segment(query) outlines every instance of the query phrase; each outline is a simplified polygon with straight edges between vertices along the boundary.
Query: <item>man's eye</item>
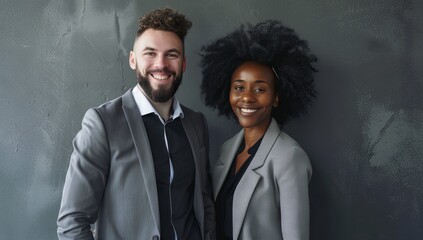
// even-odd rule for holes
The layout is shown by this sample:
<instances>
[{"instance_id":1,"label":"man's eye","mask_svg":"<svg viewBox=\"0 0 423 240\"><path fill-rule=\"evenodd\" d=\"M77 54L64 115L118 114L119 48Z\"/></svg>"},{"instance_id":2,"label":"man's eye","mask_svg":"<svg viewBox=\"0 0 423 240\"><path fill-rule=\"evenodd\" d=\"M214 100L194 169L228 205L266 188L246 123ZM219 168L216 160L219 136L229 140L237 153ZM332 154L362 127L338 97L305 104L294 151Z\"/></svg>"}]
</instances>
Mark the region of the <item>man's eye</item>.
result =
<instances>
[{"instance_id":1,"label":"man's eye","mask_svg":"<svg viewBox=\"0 0 423 240\"><path fill-rule=\"evenodd\" d=\"M169 53L168 58L173 59L175 59L179 57L179 55L175 54L170 54Z\"/></svg>"}]
</instances>

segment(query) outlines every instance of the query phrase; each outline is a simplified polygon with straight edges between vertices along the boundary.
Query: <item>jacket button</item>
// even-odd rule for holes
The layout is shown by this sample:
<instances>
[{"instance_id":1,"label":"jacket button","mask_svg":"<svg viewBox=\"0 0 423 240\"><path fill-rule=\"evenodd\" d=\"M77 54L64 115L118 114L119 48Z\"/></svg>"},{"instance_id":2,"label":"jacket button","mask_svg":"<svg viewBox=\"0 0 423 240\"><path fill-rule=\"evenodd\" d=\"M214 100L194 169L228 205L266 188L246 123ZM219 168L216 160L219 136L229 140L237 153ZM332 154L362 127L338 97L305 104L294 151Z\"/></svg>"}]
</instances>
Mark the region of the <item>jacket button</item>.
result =
<instances>
[{"instance_id":1,"label":"jacket button","mask_svg":"<svg viewBox=\"0 0 423 240\"><path fill-rule=\"evenodd\" d=\"M152 240L159 240L159 237L156 235L155 234L152 238Z\"/></svg>"}]
</instances>

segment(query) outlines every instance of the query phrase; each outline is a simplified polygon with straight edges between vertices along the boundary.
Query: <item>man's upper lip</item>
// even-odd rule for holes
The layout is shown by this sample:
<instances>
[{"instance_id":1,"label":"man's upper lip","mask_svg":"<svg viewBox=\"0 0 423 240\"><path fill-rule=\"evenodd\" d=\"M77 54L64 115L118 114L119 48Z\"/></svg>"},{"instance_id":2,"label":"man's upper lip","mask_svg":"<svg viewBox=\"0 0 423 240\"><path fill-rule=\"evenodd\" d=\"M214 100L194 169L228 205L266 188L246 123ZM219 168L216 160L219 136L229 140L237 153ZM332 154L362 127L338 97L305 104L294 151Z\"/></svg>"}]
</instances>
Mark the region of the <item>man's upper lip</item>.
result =
<instances>
[{"instance_id":1,"label":"man's upper lip","mask_svg":"<svg viewBox=\"0 0 423 240\"><path fill-rule=\"evenodd\" d=\"M157 70L152 70L148 71L148 74L157 74L168 75L172 75L175 73L167 69L155 69Z\"/></svg>"}]
</instances>

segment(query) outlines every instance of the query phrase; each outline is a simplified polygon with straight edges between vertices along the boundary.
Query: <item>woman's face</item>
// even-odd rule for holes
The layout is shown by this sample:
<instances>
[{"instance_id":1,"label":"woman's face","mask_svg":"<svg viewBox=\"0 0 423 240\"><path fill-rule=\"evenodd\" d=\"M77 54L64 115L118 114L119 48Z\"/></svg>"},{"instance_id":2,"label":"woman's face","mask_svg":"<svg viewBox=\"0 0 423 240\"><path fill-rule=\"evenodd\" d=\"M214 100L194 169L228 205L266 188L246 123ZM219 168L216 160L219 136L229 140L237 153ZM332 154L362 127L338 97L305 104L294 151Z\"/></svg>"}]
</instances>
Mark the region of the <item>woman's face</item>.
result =
<instances>
[{"instance_id":1,"label":"woman's face","mask_svg":"<svg viewBox=\"0 0 423 240\"><path fill-rule=\"evenodd\" d=\"M277 106L279 102L278 96L275 92L275 76L271 68L265 65L256 62L248 61L236 68L232 75L229 98L232 109L238 120L240 125L244 128L258 128L265 131L271 122L271 116L272 108Z\"/></svg>"}]
</instances>

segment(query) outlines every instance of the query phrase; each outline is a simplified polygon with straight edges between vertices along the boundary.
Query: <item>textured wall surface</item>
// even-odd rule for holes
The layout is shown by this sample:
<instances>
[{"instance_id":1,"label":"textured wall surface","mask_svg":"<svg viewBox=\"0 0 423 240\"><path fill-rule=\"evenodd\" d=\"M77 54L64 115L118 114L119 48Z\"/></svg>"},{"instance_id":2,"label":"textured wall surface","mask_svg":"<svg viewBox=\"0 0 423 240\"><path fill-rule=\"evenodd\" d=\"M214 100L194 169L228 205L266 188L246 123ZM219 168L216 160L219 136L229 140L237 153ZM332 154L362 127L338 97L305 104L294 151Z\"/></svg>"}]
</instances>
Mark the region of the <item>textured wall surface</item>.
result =
<instances>
[{"instance_id":1,"label":"textured wall surface","mask_svg":"<svg viewBox=\"0 0 423 240\"><path fill-rule=\"evenodd\" d=\"M314 1L310 0L180 1L156 1L114 0L96 1L40 0L34 1L2 0L0 6L0 239L56 239L56 221L65 175L72 150L71 141L79 129L82 116L87 109L118 96L136 84L135 76L128 64L128 54L132 47L138 17L147 11L164 6L176 8L190 17L194 25L186 41L188 66L178 97L185 105L205 113L208 119L211 136L211 159L216 158L220 144L239 129L231 120L218 117L216 113L203 106L199 94L200 74L198 52L202 44L222 35L243 23L253 23L271 18L280 20L297 31L301 37L307 39L313 52L319 57L317 87L320 94L313 107L306 116L287 125L285 130L298 140L310 156L314 171L311 185L311 240L417 240L423 237L423 104L420 93L423 89L423 2L415 0L332 0Z\"/></svg>"}]
</instances>

